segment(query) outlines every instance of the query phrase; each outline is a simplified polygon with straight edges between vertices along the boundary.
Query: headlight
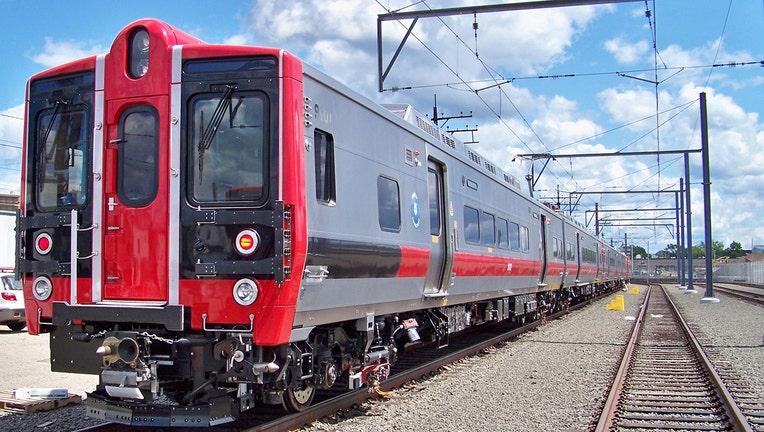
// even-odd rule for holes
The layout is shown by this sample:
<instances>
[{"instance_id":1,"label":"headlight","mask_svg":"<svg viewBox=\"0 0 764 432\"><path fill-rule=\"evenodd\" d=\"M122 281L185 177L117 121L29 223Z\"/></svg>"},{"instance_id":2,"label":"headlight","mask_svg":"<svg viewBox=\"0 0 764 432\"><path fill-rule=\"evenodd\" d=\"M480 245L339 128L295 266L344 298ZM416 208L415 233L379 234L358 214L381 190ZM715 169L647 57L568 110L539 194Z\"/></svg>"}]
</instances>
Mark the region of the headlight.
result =
<instances>
[{"instance_id":1,"label":"headlight","mask_svg":"<svg viewBox=\"0 0 764 432\"><path fill-rule=\"evenodd\" d=\"M149 66L149 57L150 39L148 31L144 29L137 30L139 31L134 32L130 40L129 65L129 75L133 78L141 78L147 73Z\"/></svg>"},{"instance_id":2,"label":"headlight","mask_svg":"<svg viewBox=\"0 0 764 432\"><path fill-rule=\"evenodd\" d=\"M47 300L51 296L53 287L51 280L45 276L39 276L33 281L32 291L35 298L41 301Z\"/></svg>"},{"instance_id":3,"label":"headlight","mask_svg":"<svg viewBox=\"0 0 764 432\"><path fill-rule=\"evenodd\" d=\"M233 297L237 303L243 306L248 306L253 304L256 300L259 293L259 289L256 283L249 279L242 279L237 281L233 288Z\"/></svg>"}]
</instances>

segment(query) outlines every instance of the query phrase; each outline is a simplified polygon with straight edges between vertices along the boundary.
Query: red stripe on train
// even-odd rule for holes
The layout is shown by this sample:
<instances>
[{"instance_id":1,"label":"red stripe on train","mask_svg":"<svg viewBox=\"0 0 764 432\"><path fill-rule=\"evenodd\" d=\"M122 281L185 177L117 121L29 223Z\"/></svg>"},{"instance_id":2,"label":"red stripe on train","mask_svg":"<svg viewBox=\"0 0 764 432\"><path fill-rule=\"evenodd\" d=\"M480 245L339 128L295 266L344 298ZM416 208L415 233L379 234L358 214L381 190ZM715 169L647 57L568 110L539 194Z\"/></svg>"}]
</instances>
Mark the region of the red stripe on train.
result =
<instances>
[{"instance_id":1,"label":"red stripe on train","mask_svg":"<svg viewBox=\"0 0 764 432\"><path fill-rule=\"evenodd\" d=\"M401 256L401 262L396 277L426 277L430 255L430 250L423 248L404 246L400 246Z\"/></svg>"},{"instance_id":2,"label":"red stripe on train","mask_svg":"<svg viewBox=\"0 0 764 432\"><path fill-rule=\"evenodd\" d=\"M453 272L458 276L538 276L540 269L540 262L529 259L521 259L491 255L469 253L465 252L456 252L454 260Z\"/></svg>"}]
</instances>

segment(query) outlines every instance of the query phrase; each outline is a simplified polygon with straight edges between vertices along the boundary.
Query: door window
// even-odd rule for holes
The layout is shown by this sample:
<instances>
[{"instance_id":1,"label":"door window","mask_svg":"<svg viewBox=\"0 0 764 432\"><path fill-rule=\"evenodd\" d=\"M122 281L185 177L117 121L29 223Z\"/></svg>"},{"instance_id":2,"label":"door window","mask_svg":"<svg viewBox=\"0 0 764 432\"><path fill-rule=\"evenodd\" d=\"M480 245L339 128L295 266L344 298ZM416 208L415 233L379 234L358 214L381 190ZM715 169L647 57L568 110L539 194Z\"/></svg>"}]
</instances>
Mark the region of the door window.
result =
<instances>
[{"instance_id":1,"label":"door window","mask_svg":"<svg viewBox=\"0 0 764 432\"><path fill-rule=\"evenodd\" d=\"M117 193L121 202L130 207L138 207L148 205L157 195L158 171L158 117L155 109L150 106L141 106L129 109L122 115L119 126L118 161Z\"/></svg>"},{"instance_id":2,"label":"door window","mask_svg":"<svg viewBox=\"0 0 764 432\"><path fill-rule=\"evenodd\" d=\"M430 225L430 234L434 236L439 236L441 233L441 210L440 195L441 197L440 185L436 171L431 168L428 172L428 187L429 203Z\"/></svg>"}]
</instances>

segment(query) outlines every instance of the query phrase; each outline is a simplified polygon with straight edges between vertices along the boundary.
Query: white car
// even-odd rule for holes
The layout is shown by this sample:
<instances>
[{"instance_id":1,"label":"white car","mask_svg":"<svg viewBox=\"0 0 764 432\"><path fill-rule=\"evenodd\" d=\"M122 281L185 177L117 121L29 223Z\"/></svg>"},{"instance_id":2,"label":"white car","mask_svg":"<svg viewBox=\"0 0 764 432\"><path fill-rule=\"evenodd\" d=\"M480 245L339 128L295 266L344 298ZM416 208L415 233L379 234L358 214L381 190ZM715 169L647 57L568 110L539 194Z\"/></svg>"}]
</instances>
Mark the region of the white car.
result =
<instances>
[{"instance_id":1,"label":"white car","mask_svg":"<svg viewBox=\"0 0 764 432\"><path fill-rule=\"evenodd\" d=\"M23 292L21 282L11 273L0 273L0 325L5 325L14 331L21 331L26 325Z\"/></svg>"}]
</instances>

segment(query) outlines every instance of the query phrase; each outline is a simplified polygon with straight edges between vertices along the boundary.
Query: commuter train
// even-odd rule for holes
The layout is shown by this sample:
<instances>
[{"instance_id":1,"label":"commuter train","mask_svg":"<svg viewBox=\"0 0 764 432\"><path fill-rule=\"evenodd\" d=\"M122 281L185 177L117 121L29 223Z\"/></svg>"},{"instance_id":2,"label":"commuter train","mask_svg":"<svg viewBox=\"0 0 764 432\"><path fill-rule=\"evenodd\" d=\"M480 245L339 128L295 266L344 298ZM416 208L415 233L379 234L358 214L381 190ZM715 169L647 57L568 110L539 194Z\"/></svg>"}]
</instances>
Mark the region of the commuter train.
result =
<instances>
[{"instance_id":1,"label":"commuter train","mask_svg":"<svg viewBox=\"0 0 764 432\"><path fill-rule=\"evenodd\" d=\"M100 375L98 386L87 398L87 415L126 424L205 427L236 420L241 412L260 405L281 405L290 412L309 407L316 391L338 385L357 388L384 380L399 355L419 343L448 344L449 336L466 328L500 320L528 321L575 301L623 286L627 278L628 258L549 206L521 193L519 182L407 105L378 106L281 49L207 44L160 21L144 18L121 30L107 53L64 64L32 76L27 87L21 202L17 217L17 271L23 280L29 334L50 333L51 370Z\"/></svg>"}]
</instances>

